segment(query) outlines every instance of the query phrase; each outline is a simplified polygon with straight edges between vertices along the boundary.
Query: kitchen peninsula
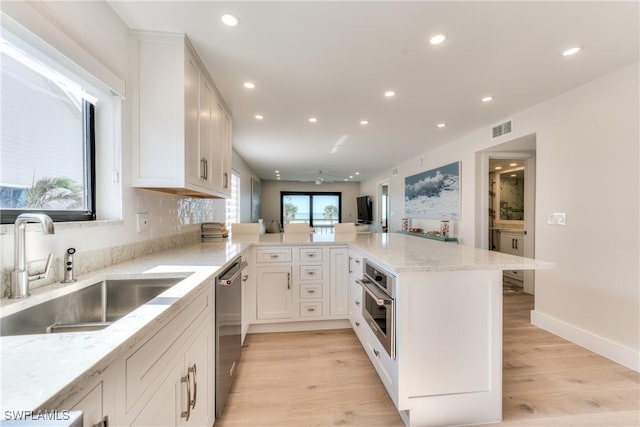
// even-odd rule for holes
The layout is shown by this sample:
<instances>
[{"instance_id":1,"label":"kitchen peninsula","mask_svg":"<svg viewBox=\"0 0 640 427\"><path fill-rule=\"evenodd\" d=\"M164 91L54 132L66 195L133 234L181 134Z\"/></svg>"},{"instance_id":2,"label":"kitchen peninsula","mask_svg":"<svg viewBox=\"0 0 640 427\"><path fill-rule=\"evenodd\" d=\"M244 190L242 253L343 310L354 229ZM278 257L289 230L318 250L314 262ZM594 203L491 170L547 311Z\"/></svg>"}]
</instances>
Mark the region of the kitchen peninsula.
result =
<instances>
[{"instance_id":1,"label":"kitchen peninsula","mask_svg":"<svg viewBox=\"0 0 640 427\"><path fill-rule=\"evenodd\" d=\"M240 254L250 263L244 296L244 322L250 333L266 331L270 327L313 328L325 322L333 327L348 327L350 322L406 425L449 425L497 421L501 418L502 304L502 270L551 268L552 264L474 248L398 234L307 234L301 235L268 234L254 237L245 235L219 242L202 243L164 252L98 271L70 286L77 290L113 274L192 274L148 303L101 331L59 334L2 337L2 410L68 409L80 402L99 385L101 416L108 415L114 425L137 425L148 405L143 402L161 382L157 378L135 379L141 385L129 388L126 366L154 337L161 333L194 304L206 305L203 301L211 297L212 281L217 272ZM354 280L362 280L362 262L369 259L395 277L395 352L393 356L380 349L371 330L365 329L358 310L364 293ZM302 310L289 319L258 319L256 313L260 300L258 273L282 267L289 268L288 286ZM58 284L19 302L3 302L0 312L2 317L70 291L70 287ZM121 386L138 393L135 402L118 391ZM205 323L214 317L205 314L213 309L209 303L201 312ZM315 290L323 295L305 299L304 290ZM314 317L304 318L308 308L313 308ZM212 388L205 400L215 399ZM271 258L280 252L284 258ZM162 376L162 369L153 375Z\"/></svg>"}]
</instances>

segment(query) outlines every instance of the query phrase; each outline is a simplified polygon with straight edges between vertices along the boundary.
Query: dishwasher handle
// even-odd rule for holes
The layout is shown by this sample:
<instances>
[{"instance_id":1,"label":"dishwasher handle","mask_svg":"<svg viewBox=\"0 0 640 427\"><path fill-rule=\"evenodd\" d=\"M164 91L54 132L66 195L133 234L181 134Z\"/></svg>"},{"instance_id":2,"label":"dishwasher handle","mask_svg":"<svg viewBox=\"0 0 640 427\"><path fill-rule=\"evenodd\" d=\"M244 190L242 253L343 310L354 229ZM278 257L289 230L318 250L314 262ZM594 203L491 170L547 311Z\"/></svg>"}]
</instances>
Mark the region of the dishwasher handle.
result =
<instances>
[{"instance_id":1,"label":"dishwasher handle","mask_svg":"<svg viewBox=\"0 0 640 427\"><path fill-rule=\"evenodd\" d=\"M217 284L223 286L231 286L237 278L241 275L242 271L248 264L246 261L239 261L231 267L225 271L222 275L217 278ZM232 273L230 277L227 274Z\"/></svg>"}]
</instances>

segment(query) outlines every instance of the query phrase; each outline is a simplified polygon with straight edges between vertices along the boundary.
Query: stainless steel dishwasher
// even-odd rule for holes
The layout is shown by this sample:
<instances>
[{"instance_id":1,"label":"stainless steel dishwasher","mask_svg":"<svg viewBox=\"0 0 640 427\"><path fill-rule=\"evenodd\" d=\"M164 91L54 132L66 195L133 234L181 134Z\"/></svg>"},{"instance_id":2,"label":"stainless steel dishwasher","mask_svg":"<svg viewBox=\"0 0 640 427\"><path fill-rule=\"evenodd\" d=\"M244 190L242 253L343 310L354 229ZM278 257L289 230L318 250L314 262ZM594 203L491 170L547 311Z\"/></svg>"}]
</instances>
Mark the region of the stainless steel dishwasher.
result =
<instances>
[{"instance_id":1,"label":"stainless steel dishwasher","mask_svg":"<svg viewBox=\"0 0 640 427\"><path fill-rule=\"evenodd\" d=\"M216 306L215 325L216 329L215 340L216 369L215 380L216 387L215 404L215 417L219 418L222 414L235 377L236 369L239 362L241 350L241 319L242 315L241 298L241 292L242 270L247 266L247 262L238 257L216 280Z\"/></svg>"}]
</instances>

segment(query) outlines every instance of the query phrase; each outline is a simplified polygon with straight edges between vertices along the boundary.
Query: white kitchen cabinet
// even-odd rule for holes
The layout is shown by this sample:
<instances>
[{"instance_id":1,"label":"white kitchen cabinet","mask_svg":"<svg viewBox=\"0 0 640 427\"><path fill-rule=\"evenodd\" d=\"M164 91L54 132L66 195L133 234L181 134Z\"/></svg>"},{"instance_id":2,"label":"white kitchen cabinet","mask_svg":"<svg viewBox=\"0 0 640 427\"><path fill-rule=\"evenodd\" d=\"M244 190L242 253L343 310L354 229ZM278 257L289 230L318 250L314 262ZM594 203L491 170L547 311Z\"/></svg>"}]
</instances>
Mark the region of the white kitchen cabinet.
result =
<instances>
[{"instance_id":1,"label":"white kitchen cabinet","mask_svg":"<svg viewBox=\"0 0 640 427\"><path fill-rule=\"evenodd\" d=\"M500 252L506 253L519 256L524 256L524 251L525 237L523 233L500 231L500 244L499 248ZM503 275L505 284L521 287L523 286L523 278L524 272L521 270L504 270Z\"/></svg>"},{"instance_id":2,"label":"white kitchen cabinet","mask_svg":"<svg viewBox=\"0 0 640 427\"><path fill-rule=\"evenodd\" d=\"M330 315L335 317L342 316L347 317L349 313L349 295L350 283L349 264L350 264L348 247L342 248L330 248L329 251L330 262L329 266L330 272L329 282L330 296Z\"/></svg>"},{"instance_id":3,"label":"white kitchen cabinet","mask_svg":"<svg viewBox=\"0 0 640 427\"><path fill-rule=\"evenodd\" d=\"M109 394L104 391L105 386L104 382L105 378L107 382L106 388L110 386L108 379L106 375L101 375L96 385L92 387L88 387L89 391L85 393L79 399L75 396L68 399L59 406L59 410L68 410L75 411L79 410L83 412L83 427L108 427L109 419L113 420L115 413L113 406L115 402L111 399Z\"/></svg>"},{"instance_id":4,"label":"white kitchen cabinet","mask_svg":"<svg viewBox=\"0 0 640 427\"><path fill-rule=\"evenodd\" d=\"M231 165L231 117L206 70L185 35L157 34L135 31L131 62L135 70L133 106L133 186L181 194L203 197L228 197L230 193L229 177Z\"/></svg>"},{"instance_id":5,"label":"white kitchen cabinet","mask_svg":"<svg viewBox=\"0 0 640 427\"><path fill-rule=\"evenodd\" d=\"M205 316L198 326L191 324L187 331L195 326L199 329L189 340L187 345L173 357L167 369L163 369L160 385L153 388L153 394L147 401L130 426L146 427L151 426L189 426L198 427L212 424L213 400L210 396L211 391L209 374L213 369L212 361L214 357L211 352L212 328L209 317Z\"/></svg>"},{"instance_id":6,"label":"white kitchen cabinet","mask_svg":"<svg viewBox=\"0 0 640 427\"><path fill-rule=\"evenodd\" d=\"M349 268L348 270L350 287L349 306L348 310L349 314L349 318L354 329L357 333L357 328L359 328L362 322L362 299L363 291L361 285L357 281L363 279L363 259L362 255L354 251L349 251Z\"/></svg>"},{"instance_id":7,"label":"white kitchen cabinet","mask_svg":"<svg viewBox=\"0 0 640 427\"><path fill-rule=\"evenodd\" d=\"M284 320L293 318L294 314L291 264L283 265L256 265L257 310L257 319L260 320L270 319L275 320Z\"/></svg>"}]
</instances>

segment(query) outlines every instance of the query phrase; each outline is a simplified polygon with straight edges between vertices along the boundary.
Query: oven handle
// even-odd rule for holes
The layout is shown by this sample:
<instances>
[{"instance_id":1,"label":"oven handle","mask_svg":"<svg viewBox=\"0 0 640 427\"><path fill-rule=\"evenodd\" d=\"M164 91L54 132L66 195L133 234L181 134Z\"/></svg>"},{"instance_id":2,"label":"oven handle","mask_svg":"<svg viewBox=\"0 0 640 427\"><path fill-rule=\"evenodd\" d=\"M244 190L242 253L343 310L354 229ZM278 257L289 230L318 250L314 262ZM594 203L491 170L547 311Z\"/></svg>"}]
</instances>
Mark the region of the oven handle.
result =
<instances>
[{"instance_id":1,"label":"oven handle","mask_svg":"<svg viewBox=\"0 0 640 427\"><path fill-rule=\"evenodd\" d=\"M382 292L375 288L370 287L370 282L366 282L362 280L356 279L356 283L360 284L367 293L374 299L375 303L379 306L389 305L393 303L392 299Z\"/></svg>"}]
</instances>

